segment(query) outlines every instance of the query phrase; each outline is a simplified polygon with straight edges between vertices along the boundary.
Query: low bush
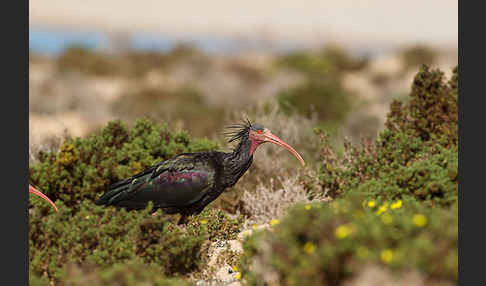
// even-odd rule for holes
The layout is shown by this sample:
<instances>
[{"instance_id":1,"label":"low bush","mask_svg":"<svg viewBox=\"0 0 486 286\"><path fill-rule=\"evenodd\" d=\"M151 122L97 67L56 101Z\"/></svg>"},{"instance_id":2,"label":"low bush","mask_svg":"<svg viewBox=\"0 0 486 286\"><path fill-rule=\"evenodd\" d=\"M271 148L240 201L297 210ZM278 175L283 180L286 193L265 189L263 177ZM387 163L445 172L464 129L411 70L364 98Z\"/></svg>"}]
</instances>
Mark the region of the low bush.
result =
<instances>
[{"instance_id":1,"label":"low bush","mask_svg":"<svg viewBox=\"0 0 486 286\"><path fill-rule=\"evenodd\" d=\"M424 141L431 141L439 143L447 147L457 146L458 142L458 68L454 67L452 77L446 83L443 72L437 69L432 70L424 65L416 75L412 84L412 88L409 95L410 101L405 105L396 100L391 104L389 113L387 116L386 127L392 131L398 130L419 137Z\"/></svg>"},{"instance_id":2,"label":"low bush","mask_svg":"<svg viewBox=\"0 0 486 286\"><path fill-rule=\"evenodd\" d=\"M147 75L148 72L155 70L165 72L176 64L186 60L190 62L195 68L199 70L208 65L209 61L206 56L190 45L181 44L176 46L168 52L136 51L129 50L121 54L109 54L96 51L84 46L76 45L71 46L64 50L59 56L57 63L58 71L62 73L71 72L78 72L90 75L99 76L120 76L136 78L141 78Z\"/></svg>"},{"instance_id":3,"label":"low bush","mask_svg":"<svg viewBox=\"0 0 486 286\"><path fill-rule=\"evenodd\" d=\"M214 134L216 130L220 130L225 114L224 107L210 105L199 89L189 86L182 86L174 90L170 90L163 88L146 87L136 91L128 91L123 93L118 101L114 102L111 107L114 113L120 118L130 121L136 120L137 118L148 117L155 121L162 121L174 123L182 123L185 129L189 130L194 136L204 136L208 134Z\"/></svg>"},{"instance_id":4,"label":"low bush","mask_svg":"<svg viewBox=\"0 0 486 286\"><path fill-rule=\"evenodd\" d=\"M363 69L368 63L368 58L357 58L353 57L340 47L336 45L329 45L316 52L311 52L297 51L286 54L277 59L276 64L281 67L289 68L303 73L309 76L315 76L319 77L324 76L336 78L346 71L351 71Z\"/></svg>"},{"instance_id":5,"label":"low bush","mask_svg":"<svg viewBox=\"0 0 486 286\"><path fill-rule=\"evenodd\" d=\"M437 70L431 71L424 65L415 78L410 95L411 99L407 104L393 103L386 124L387 128L373 141L365 139L359 147L346 142L343 151L339 152L330 147L328 136L320 130L316 129L322 140L321 161L318 173L320 186L302 183L309 190L323 192L336 198L330 203L308 203L295 206L278 225L274 225L271 230L258 232L246 240L241 263L243 278L251 285L341 285L355 278L361 270L370 265L378 265L393 272L397 277L410 271L417 271L426 284L439 283L450 285L457 284L458 270L458 201L457 90L457 67L449 82L445 82L441 72Z\"/></svg>"},{"instance_id":6,"label":"low bush","mask_svg":"<svg viewBox=\"0 0 486 286\"><path fill-rule=\"evenodd\" d=\"M88 286L115 285L126 286L135 285L172 286L183 286L192 284L187 279L177 278L169 278L160 272L159 267L145 264L136 260L125 263L118 263L103 270L99 271L92 267L81 267L70 264L66 269L66 278L63 282L63 285L72 286ZM30 274L29 279L29 285L38 286L44 286L51 285L45 277L40 277L34 274Z\"/></svg>"},{"instance_id":7,"label":"low bush","mask_svg":"<svg viewBox=\"0 0 486 286\"><path fill-rule=\"evenodd\" d=\"M312 80L308 82L290 89L281 91L277 96L278 101L283 111L290 115L295 111L311 119L314 114L317 115L317 119L322 122L331 122L342 121L350 110L351 108L351 102L349 96L337 83L326 80Z\"/></svg>"},{"instance_id":8,"label":"low bush","mask_svg":"<svg viewBox=\"0 0 486 286\"><path fill-rule=\"evenodd\" d=\"M318 203L295 206L283 220L269 231L263 231L247 238L244 244L244 253L241 261L242 277L250 285L341 285L369 263L377 264L390 269L397 275L411 269L417 269L427 281L448 281L452 285L457 283L458 268L457 253L457 226L458 220L456 203L450 209L434 208L426 208L414 201L369 201L360 196L353 196L328 203Z\"/></svg>"},{"instance_id":9,"label":"low bush","mask_svg":"<svg viewBox=\"0 0 486 286\"><path fill-rule=\"evenodd\" d=\"M340 156L328 147L323 147L322 152L323 163L319 171L319 177L323 191L334 197L358 191L365 191L370 198L399 199L411 198L429 203L433 205L447 206L456 201L458 192L458 149L448 149L439 145L432 145L424 143L421 139L401 132L391 132L387 130L380 134L379 139L375 142L369 142L360 147L352 146L349 143L345 145L344 156ZM327 137L322 133L323 142L327 142Z\"/></svg>"},{"instance_id":10,"label":"low bush","mask_svg":"<svg viewBox=\"0 0 486 286\"><path fill-rule=\"evenodd\" d=\"M438 55L436 51L430 47L425 45L416 45L403 50L401 56L403 63L404 68L404 72L418 67L424 64L431 65L437 61Z\"/></svg>"},{"instance_id":11,"label":"low bush","mask_svg":"<svg viewBox=\"0 0 486 286\"><path fill-rule=\"evenodd\" d=\"M90 74L97 76L106 76L114 74L119 70L119 68L116 61L109 55L96 52L87 47L78 45L74 45L65 49L60 55L57 62L57 65L59 72L64 73L73 71Z\"/></svg>"},{"instance_id":12,"label":"low bush","mask_svg":"<svg viewBox=\"0 0 486 286\"><path fill-rule=\"evenodd\" d=\"M149 206L146 211L136 212L128 212L123 209L105 208L94 205L91 201L85 200L80 203L78 212L58 200L59 213L47 214L46 206L41 202L37 202L31 212L29 218L30 229L29 234L29 248L30 270L37 275L45 275L54 281L62 281L66 278L64 266L68 263L72 263L80 265L84 264L103 269L118 263L124 263L137 258L147 264L159 266L159 271L168 275L184 274L196 270L203 260L203 253L202 249L205 236L202 230L199 235L185 233L178 227L169 222L167 218L162 216L151 217Z\"/></svg>"},{"instance_id":13,"label":"low bush","mask_svg":"<svg viewBox=\"0 0 486 286\"><path fill-rule=\"evenodd\" d=\"M198 215L189 217L187 224L187 229L189 233L193 233L195 235L206 235L206 239L212 242L217 241L236 239L243 223L243 217L239 216L235 219L231 219L223 210L209 207L205 209Z\"/></svg>"},{"instance_id":14,"label":"low bush","mask_svg":"<svg viewBox=\"0 0 486 286\"><path fill-rule=\"evenodd\" d=\"M206 260L208 241L235 239L240 229L242 222L241 218L235 220L231 219L220 210L211 208L205 210L199 215L190 217L185 230L174 224L169 217L160 214L155 216L150 215L151 205L144 211L127 211L110 207L106 208L94 205L90 200L83 200L76 210L58 201L59 213L54 213L41 199L34 200L30 213L29 249L30 269L35 281L47 278L56 283L66 282L68 278L66 265L72 264L77 267L90 268L103 277L105 271L115 271L109 268L117 264L129 264L137 261L155 269L161 274L173 277L197 271Z\"/></svg>"},{"instance_id":15,"label":"low bush","mask_svg":"<svg viewBox=\"0 0 486 286\"><path fill-rule=\"evenodd\" d=\"M458 184L457 86L457 67L449 82L445 83L441 71L430 71L425 65L415 78L410 95L411 99L406 106L394 101L386 123L387 128L380 133L376 141L365 141L358 147L346 142L341 155L329 147L328 136L321 131L317 130L321 137L323 147L321 151L322 161L319 174L322 190L335 197L350 192L367 190L370 197L377 198L396 199L410 197L436 205L447 206L457 200Z\"/></svg>"},{"instance_id":16,"label":"low bush","mask_svg":"<svg viewBox=\"0 0 486 286\"><path fill-rule=\"evenodd\" d=\"M344 72L361 68L365 65L364 60L356 60L351 57L343 50L336 46L329 46L318 52L313 53L307 52L293 52L283 56L277 60L277 66L294 70L301 73L306 77L306 81L302 84L286 90L282 90L277 96L278 101L282 110L289 114L295 111L308 117L309 118L315 114L320 122L338 122L343 120L352 107L350 96L341 85L341 77Z\"/></svg>"}]
</instances>

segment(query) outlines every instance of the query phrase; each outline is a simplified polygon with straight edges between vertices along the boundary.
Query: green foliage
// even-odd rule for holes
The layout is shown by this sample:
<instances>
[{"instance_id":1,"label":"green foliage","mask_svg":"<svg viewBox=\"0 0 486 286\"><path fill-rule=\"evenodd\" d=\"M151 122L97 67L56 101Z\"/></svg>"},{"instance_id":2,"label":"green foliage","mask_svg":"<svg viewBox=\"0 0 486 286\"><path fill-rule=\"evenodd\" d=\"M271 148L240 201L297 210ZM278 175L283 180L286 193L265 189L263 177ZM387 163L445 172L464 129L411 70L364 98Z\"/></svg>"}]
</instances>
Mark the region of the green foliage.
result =
<instances>
[{"instance_id":1,"label":"green foliage","mask_svg":"<svg viewBox=\"0 0 486 286\"><path fill-rule=\"evenodd\" d=\"M63 73L71 71L75 71L96 76L118 76L133 77L137 78L145 76L149 72L154 70L162 72L165 72L175 64L185 60L189 61L192 65L200 70L207 65L208 59L192 46L182 44L175 47L172 50L165 53L149 51L128 51L121 55L117 54L107 54L95 51L83 46L74 45L65 49L59 57L57 64L59 72Z\"/></svg>"},{"instance_id":2,"label":"green foliage","mask_svg":"<svg viewBox=\"0 0 486 286\"><path fill-rule=\"evenodd\" d=\"M94 134L87 138L81 138L69 139L64 142L59 152L41 152L38 156L39 162L30 166L30 183L38 187L54 201L59 199L64 202L67 206L77 208L80 202L86 199L93 201L103 193L109 185L127 177L131 176L160 161L168 159L180 153L187 152L193 152L209 150L218 148L217 144L206 139L193 139L189 137L188 133L183 131L175 132L170 131L167 125L161 126L147 120L138 120L133 128L129 129L121 121L112 121L98 134Z\"/></svg>"},{"instance_id":3,"label":"green foliage","mask_svg":"<svg viewBox=\"0 0 486 286\"><path fill-rule=\"evenodd\" d=\"M412 269L419 270L427 282L442 281L457 283L457 201L458 195L457 72L455 67L452 78L446 84L441 71L431 71L424 65L414 80L409 102L405 104L394 102L388 115L386 127L374 141L365 139L360 146L353 146L347 140L341 154L331 148L328 136L319 129L315 130L322 140L321 158L322 162L318 171L320 190L304 182L304 187L317 191L326 192L336 199L330 203L313 204L309 207L296 206L272 232L257 233L245 242L245 253L242 259L243 278L251 285L275 284L280 285L338 285L355 276L367 265L381 265L399 275Z\"/></svg>"},{"instance_id":4,"label":"green foliage","mask_svg":"<svg viewBox=\"0 0 486 286\"><path fill-rule=\"evenodd\" d=\"M93 203L112 183L141 171L155 163L185 152L195 152L219 148L217 144L206 139L191 139L187 132L172 132L166 126L160 126L148 120L138 120L130 130L120 121L112 121L98 133L86 138L66 139L58 152L40 152L39 162L30 166L30 181L56 202L60 212L54 213L50 206L36 196L31 199L29 211L29 251L31 283L42 285L48 280L53 283L80 285L92 283L96 285L118 281L122 285L134 285L130 281L137 279L152 281L156 285L174 285L180 280L167 280L165 276L183 275L198 270L206 258L207 242L225 239L234 239L240 230L243 218L232 220L220 209L205 209L201 214L190 217L186 228L182 229L171 221L172 217L162 215L150 216L151 205L144 211L127 212L123 209L97 206ZM86 271L91 280L85 283L81 275L73 277L65 266L70 263ZM146 267L147 271L137 274L138 269Z\"/></svg>"},{"instance_id":5,"label":"green foliage","mask_svg":"<svg viewBox=\"0 0 486 286\"><path fill-rule=\"evenodd\" d=\"M390 107L390 112L387 117L386 127L391 130L398 130L411 133L412 135L420 137L424 141L432 140L437 141L446 146L458 145L458 68L454 68L452 78L446 83L444 79L444 74L439 69L431 70L424 64L414 79L410 96L410 101L405 107L400 101L394 101Z\"/></svg>"},{"instance_id":6,"label":"green foliage","mask_svg":"<svg viewBox=\"0 0 486 286\"><path fill-rule=\"evenodd\" d=\"M338 154L330 148L327 136L321 132L323 147L321 151L322 162L319 173L322 188L332 196L364 190L371 198L395 199L409 197L435 205L447 206L456 201L458 189L457 104L457 67L449 83L445 84L442 73L438 71L429 72L428 67L423 67L415 78L410 95L411 99L406 106L398 102L393 103L386 123L387 129L380 133L375 142L365 141L359 148L346 142L343 154Z\"/></svg>"},{"instance_id":7,"label":"green foliage","mask_svg":"<svg viewBox=\"0 0 486 286\"><path fill-rule=\"evenodd\" d=\"M30 271L29 272L29 285L32 286L48 286L49 284L49 280L44 276L40 276L35 274Z\"/></svg>"},{"instance_id":8,"label":"green foliage","mask_svg":"<svg viewBox=\"0 0 486 286\"><path fill-rule=\"evenodd\" d=\"M137 212L128 212L123 209L105 208L94 205L91 201L85 200L80 203L78 212L62 202L58 202L59 212L47 215L48 210L46 205L39 201L35 202L29 217L30 230L29 235L29 250L30 268L33 273L37 275L47 274L49 278L58 281L65 279L65 270L63 266L68 263L85 264L104 269L116 263L123 263L137 258L147 264L159 266L159 271L169 275L182 274L198 269L202 259L201 248L205 240L203 231L200 235L186 233L171 223L163 216L152 217L150 213L151 205L145 211Z\"/></svg>"},{"instance_id":9,"label":"green foliage","mask_svg":"<svg viewBox=\"0 0 486 286\"><path fill-rule=\"evenodd\" d=\"M404 64L404 72L409 70L420 66L424 64L431 65L436 62L438 56L436 52L431 48L427 46L422 45L418 45L405 49L402 53L402 60Z\"/></svg>"},{"instance_id":10,"label":"green foliage","mask_svg":"<svg viewBox=\"0 0 486 286\"><path fill-rule=\"evenodd\" d=\"M234 239L238 233L242 223L241 219L233 220L227 217L221 210L213 209L205 210L199 215L191 217L185 230L174 224L164 215L151 216L151 205L146 210L128 212L122 209L100 207L87 200L82 201L76 210L58 201L59 212L55 213L41 199L33 200L33 206L30 210L29 252L30 266L33 282L41 283L41 276L46 275L51 281L66 282L68 278L66 265L70 263L82 267L96 269L98 279L105 279L106 273L119 272L119 268L109 269L113 264L128 265L137 261L152 269L147 275L158 273L170 276L181 275L198 270L206 259L207 241L214 241L224 239ZM132 279L130 275L122 279Z\"/></svg>"},{"instance_id":11,"label":"green foliage","mask_svg":"<svg viewBox=\"0 0 486 286\"><path fill-rule=\"evenodd\" d=\"M179 278L168 278L162 274L157 266L149 265L144 264L138 261L132 261L125 264L118 263L102 271L84 270L85 271L75 269L68 272L70 276L65 280L65 285L82 286L101 285L118 285L122 286L141 285L166 286L187 286L192 284L186 280Z\"/></svg>"},{"instance_id":12,"label":"green foliage","mask_svg":"<svg viewBox=\"0 0 486 286\"><path fill-rule=\"evenodd\" d=\"M307 52L293 52L286 55L279 59L276 63L280 66L290 68L294 70L298 71L310 76L323 76L332 73L334 68L332 64L328 59L317 56Z\"/></svg>"},{"instance_id":13,"label":"green foliage","mask_svg":"<svg viewBox=\"0 0 486 286\"><path fill-rule=\"evenodd\" d=\"M343 50L336 46L329 46L316 53L302 52L294 52L281 57L277 61L277 66L291 69L300 72L306 76L306 82L296 87L281 91L277 96L278 101L282 110L289 114L295 111L310 118L315 113L321 122L339 122L345 118L351 107L351 102L349 96L342 87L340 77L346 71L354 70L362 68L365 64L365 60L356 60L352 58Z\"/></svg>"},{"instance_id":14,"label":"green foliage","mask_svg":"<svg viewBox=\"0 0 486 286\"><path fill-rule=\"evenodd\" d=\"M322 79L323 80L313 80L299 86L286 90L281 91L277 96L280 106L284 112L291 114L294 110L310 118L315 113L320 121L340 121L345 118L351 107L351 103L348 95L337 83Z\"/></svg>"},{"instance_id":15,"label":"green foliage","mask_svg":"<svg viewBox=\"0 0 486 286\"><path fill-rule=\"evenodd\" d=\"M169 278L160 272L160 267L145 264L136 260L125 263L117 263L101 271L97 271L94 267L81 267L71 264L66 267L65 278L61 285L80 286L87 286L118 285L122 286L141 285L165 286L192 285L188 280L177 278ZM39 276L30 272L29 279L29 285L37 286L58 285L56 284L50 284L48 279L44 276Z\"/></svg>"},{"instance_id":16,"label":"green foliage","mask_svg":"<svg viewBox=\"0 0 486 286\"><path fill-rule=\"evenodd\" d=\"M419 154L417 161L411 161L405 165L401 165L397 162L393 162L385 168L379 170L378 175L367 180L356 188L357 192L362 191L373 197L394 198L403 198L410 196L433 205L450 205L457 201L458 189L458 153L447 149L442 149L440 153L434 154L429 157Z\"/></svg>"},{"instance_id":17,"label":"green foliage","mask_svg":"<svg viewBox=\"0 0 486 286\"><path fill-rule=\"evenodd\" d=\"M73 45L65 49L58 59L58 66L59 72L64 73L70 71L75 71L92 74L98 76L106 76L115 73L118 69L116 64L110 56L97 53L86 47L77 45Z\"/></svg>"},{"instance_id":18,"label":"green foliage","mask_svg":"<svg viewBox=\"0 0 486 286\"><path fill-rule=\"evenodd\" d=\"M243 222L243 218L241 215L236 219L230 219L226 213L220 209L212 208L206 208L197 216L192 216L188 218L187 227L188 231L197 235L208 233L206 238L210 241L229 240L236 239Z\"/></svg>"},{"instance_id":19,"label":"green foliage","mask_svg":"<svg viewBox=\"0 0 486 286\"><path fill-rule=\"evenodd\" d=\"M345 144L344 156L339 156L325 144L321 152L323 163L319 171L319 176L323 190L327 190L332 197L358 191L364 191L372 198L396 199L409 197L435 205L447 206L457 201L458 185L458 150L445 148L439 145L431 145L424 142L419 138L400 132L392 132L386 129L380 136L376 142L369 142L360 147L352 146L349 143ZM327 137L321 133L323 142L328 142Z\"/></svg>"},{"instance_id":20,"label":"green foliage","mask_svg":"<svg viewBox=\"0 0 486 286\"><path fill-rule=\"evenodd\" d=\"M203 136L207 134L211 134L221 127L225 114L225 110L220 107L212 106L206 102L205 98L198 89L190 86L183 86L175 90L169 90L162 88L147 87L134 92L128 91L122 94L121 98L112 105L113 112L121 118L128 120L133 120L142 117L147 116L156 121L182 121L192 133L197 136Z\"/></svg>"},{"instance_id":21,"label":"green foliage","mask_svg":"<svg viewBox=\"0 0 486 286\"><path fill-rule=\"evenodd\" d=\"M328 45L316 53L302 51L292 52L281 57L277 61L277 65L283 67L289 68L303 73L309 76L323 77L322 76L333 77L340 76L343 72L348 71L359 70L363 68L367 65L368 60L364 58L358 59L352 57L344 50L338 46L334 45Z\"/></svg>"},{"instance_id":22,"label":"green foliage","mask_svg":"<svg viewBox=\"0 0 486 286\"><path fill-rule=\"evenodd\" d=\"M427 281L439 280L457 283L458 267L457 255L458 229L457 203L449 209L435 208L424 208L414 201L393 201L385 202L373 201L374 205L358 195L328 203L318 203L305 207L297 204L273 230L258 233L248 238L244 244L244 254L241 261L243 277L250 285L340 285L347 279L359 273L363 266L371 263L381 265L399 274L411 269L418 269Z\"/></svg>"}]
</instances>

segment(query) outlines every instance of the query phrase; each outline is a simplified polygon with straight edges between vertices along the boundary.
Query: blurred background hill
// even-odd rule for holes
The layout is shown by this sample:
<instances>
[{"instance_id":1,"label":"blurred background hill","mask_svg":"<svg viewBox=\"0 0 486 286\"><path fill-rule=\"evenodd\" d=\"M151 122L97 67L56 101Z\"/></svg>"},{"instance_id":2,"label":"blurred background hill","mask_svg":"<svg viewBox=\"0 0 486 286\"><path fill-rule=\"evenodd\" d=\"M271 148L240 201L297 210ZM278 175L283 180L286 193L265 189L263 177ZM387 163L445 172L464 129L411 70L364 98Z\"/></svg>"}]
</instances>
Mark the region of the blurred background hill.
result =
<instances>
[{"instance_id":1,"label":"blurred background hill","mask_svg":"<svg viewBox=\"0 0 486 286\"><path fill-rule=\"evenodd\" d=\"M279 110L301 114L353 138L362 134L372 136L382 127L389 102L407 92L414 74L422 62L440 68L448 74L457 63L457 1L412 1L393 3L388 1L248 1L238 4L221 1L139 1L135 2L103 1L85 1L81 4L70 1L33 1L29 3L30 23L29 58L30 118L31 142L40 145L66 132L75 136L85 135L112 119L121 118L129 121L142 116L168 121L174 126L187 129L196 136L220 136L221 127L230 120L236 120L235 112L247 114L262 104L279 105Z\"/></svg>"}]
</instances>

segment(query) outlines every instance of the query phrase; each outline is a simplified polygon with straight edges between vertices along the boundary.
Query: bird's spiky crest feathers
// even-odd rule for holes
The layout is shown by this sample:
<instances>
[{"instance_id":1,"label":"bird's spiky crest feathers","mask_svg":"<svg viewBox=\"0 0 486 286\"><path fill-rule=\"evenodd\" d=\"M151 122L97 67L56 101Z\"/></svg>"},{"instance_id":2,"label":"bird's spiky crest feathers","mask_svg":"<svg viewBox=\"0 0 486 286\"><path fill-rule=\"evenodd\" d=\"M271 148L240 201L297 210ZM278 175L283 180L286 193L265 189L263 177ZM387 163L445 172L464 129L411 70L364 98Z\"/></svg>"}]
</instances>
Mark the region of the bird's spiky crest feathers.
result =
<instances>
[{"instance_id":1,"label":"bird's spiky crest feathers","mask_svg":"<svg viewBox=\"0 0 486 286\"><path fill-rule=\"evenodd\" d=\"M250 130L252 126L252 124L248 118L247 117L245 122L245 120L240 124L234 124L226 127L229 129L235 129L237 130L232 130L223 134L229 137L229 141L227 142L232 142L239 139L243 138L248 135Z\"/></svg>"}]
</instances>

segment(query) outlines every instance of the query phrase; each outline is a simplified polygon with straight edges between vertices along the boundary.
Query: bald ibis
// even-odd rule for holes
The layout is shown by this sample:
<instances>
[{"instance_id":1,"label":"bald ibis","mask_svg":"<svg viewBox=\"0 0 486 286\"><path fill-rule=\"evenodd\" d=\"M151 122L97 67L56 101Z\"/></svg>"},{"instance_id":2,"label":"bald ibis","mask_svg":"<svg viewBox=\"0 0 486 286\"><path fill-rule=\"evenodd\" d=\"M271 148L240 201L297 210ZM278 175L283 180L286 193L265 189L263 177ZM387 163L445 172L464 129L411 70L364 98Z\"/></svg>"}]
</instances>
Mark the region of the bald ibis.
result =
<instances>
[{"instance_id":1,"label":"bald ibis","mask_svg":"<svg viewBox=\"0 0 486 286\"><path fill-rule=\"evenodd\" d=\"M182 153L171 159L159 163L131 177L118 182L110 186L107 192L96 201L97 205L113 206L133 210L145 209L149 201L153 202L154 210L162 209L164 213L171 214L180 213L181 217L178 224L184 224L187 216L200 213L208 204L214 200L228 187L232 187L247 170L251 166L255 150L263 143L270 142L289 150L300 162L304 166L304 160L292 147L273 134L261 124L252 124L249 120L242 124L236 124L229 127L237 130L227 133L230 137L229 143L239 139L237 147L229 153L214 151L190 153Z\"/></svg>"},{"instance_id":2,"label":"bald ibis","mask_svg":"<svg viewBox=\"0 0 486 286\"><path fill-rule=\"evenodd\" d=\"M33 186L29 185L29 193L35 194L36 195L47 201L47 202L53 206L56 211L58 211L58 209L56 205L45 195L41 192L34 188Z\"/></svg>"}]
</instances>

